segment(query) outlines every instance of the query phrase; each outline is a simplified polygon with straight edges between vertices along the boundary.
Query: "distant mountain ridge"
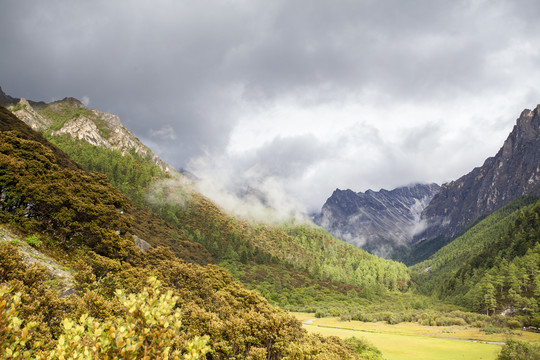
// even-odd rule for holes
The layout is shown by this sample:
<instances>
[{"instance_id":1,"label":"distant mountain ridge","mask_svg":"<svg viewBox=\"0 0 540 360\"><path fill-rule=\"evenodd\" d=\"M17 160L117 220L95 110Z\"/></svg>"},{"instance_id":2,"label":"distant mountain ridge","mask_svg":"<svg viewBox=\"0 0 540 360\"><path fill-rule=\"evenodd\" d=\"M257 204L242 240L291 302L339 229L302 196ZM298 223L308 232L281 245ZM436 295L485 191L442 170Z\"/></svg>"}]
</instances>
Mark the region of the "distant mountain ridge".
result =
<instances>
[{"instance_id":1,"label":"distant mountain ridge","mask_svg":"<svg viewBox=\"0 0 540 360\"><path fill-rule=\"evenodd\" d=\"M314 222L326 229L335 236L375 254L380 256L387 257L397 248L401 246L407 246L411 243L414 234L421 230L422 226L420 219L422 211L440 188L438 184L415 184L410 186L400 187L390 191L383 189L377 192L368 189L365 193L336 189L323 206L320 214L315 217Z\"/></svg>"},{"instance_id":2,"label":"distant mountain ridge","mask_svg":"<svg viewBox=\"0 0 540 360\"><path fill-rule=\"evenodd\" d=\"M540 195L540 104L533 110L523 110L512 131L502 147L495 156L487 159L482 166L474 169L468 174L452 182L442 185L440 192L436 195L422 213L422 218L426 223L426 229L415 237L415 242L433 239L442 236L446 238L451 238L462 232L468 225L484 216L493 212L515 199L525 195Z\"/></svg>"}]
</instances>

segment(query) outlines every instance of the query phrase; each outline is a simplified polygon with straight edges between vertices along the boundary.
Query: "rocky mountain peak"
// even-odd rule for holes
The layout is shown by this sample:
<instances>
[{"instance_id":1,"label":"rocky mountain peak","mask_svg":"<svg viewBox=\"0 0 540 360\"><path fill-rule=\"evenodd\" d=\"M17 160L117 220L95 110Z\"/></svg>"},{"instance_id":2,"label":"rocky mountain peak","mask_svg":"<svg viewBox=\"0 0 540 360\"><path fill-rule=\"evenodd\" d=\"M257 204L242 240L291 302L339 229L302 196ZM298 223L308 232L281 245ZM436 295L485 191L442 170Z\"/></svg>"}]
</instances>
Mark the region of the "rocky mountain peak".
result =
<instances>
[{"instance_id":1,"label":"rocky mountain peak","mask_svg":"<svg viewBox=\"0 0 540 360\"><path fill-rule=\"evenodd\" d=\"M516 198L526 195L540 195L540 105L533 110L523 110L512 131L496 155L487 159L482 166L474 169L468 174L456 180L442 186L440 193L434 197L430 204L425 209L421 218L426 221L427 227L425 231L415 237L415 241L420 241L433 239L439 236L450 238L455 236L465 229L467 225L505 205Z\"/></svg>"},{"instance_id":2,"label":"rocky mountain peak","mask_svg":"<svg viewBox=\"0 0 540 360\"><path fill-rule=\"evenodd\" d=\"M369 190L357 193L349 189L345 190L336 189L323 206L321 212L313 219L317 224L325 228L335 236L380 256L388 257L396 248L409 245L414 236L422 227L420 216L422 211L439 189L438 184L414 184L402 187L391 190L382 189L378 191Z\"/></svg>"},{"instance_id":3,"label":"rocky mountain peak","mask_svg":"<svg viewBox=\"0 0 540 360\"><path fill-rule=\"evenodd\" d=\"M167 172L173 171L169 165L162 160L147 147L135 136L124 127L119 117L115 115L87 108L81 101L72 97L68 97L48 104L29 101L23 98L18 101L16 105L12 105L8 108L21 120L37 131L50 131L52 135L62 135L66 134L74 138L85 141L95 146L119 150L123 152L133 151L144 157L148 156L163 170Z\"/></svg>"}]
</instances>

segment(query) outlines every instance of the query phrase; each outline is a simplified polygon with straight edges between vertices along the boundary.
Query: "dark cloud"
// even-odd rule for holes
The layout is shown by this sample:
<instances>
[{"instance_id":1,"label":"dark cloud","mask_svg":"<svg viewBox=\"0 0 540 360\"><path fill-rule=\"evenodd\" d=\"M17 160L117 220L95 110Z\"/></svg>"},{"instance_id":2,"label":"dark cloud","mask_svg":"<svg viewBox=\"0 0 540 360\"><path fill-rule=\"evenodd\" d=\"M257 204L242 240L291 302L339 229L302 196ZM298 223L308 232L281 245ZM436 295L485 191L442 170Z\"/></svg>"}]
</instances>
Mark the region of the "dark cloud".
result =
<instances>
[{"instance_id":1,"label":"dark cloud","mask_svg":"<svg viewBox=\"0 0 540 360\"><path fill-rule=\"evenodd\" d=\"M301 181L287 186L294 191L305 187L307 181L317 181L313 188L323 193L343 184L361 190L379 180L391 186L423 177L426 181L450 180L467 165L462 151L451 146L467 147L474 141L467 133L459 140L448 135L451 121L495 125L485 120L497 115L497 135L482 138L495 144L483 147L478 158L489 156L522 108L540 103L540 50L540 2L533 0L380 1L242 0L220 1L129 1L5 0L0 11L0 85L10 95L48 101L69 96L88 99L90 107L118 114L126 126L170 163L178 168L206 157L226 156L228 166L240 172L257 167L263 175ZM302 109L327 104L346 109L355 103L370 109L388 108L388 117L370 113L357 114L365 129L341 139L338 133L328 133L329 140L311 134L312 128L268 137L246 154L230 154L231 136L241 125L238 121L272 109L285 102ZM422 110L448 107L448 114L459 119L423 118ZM454 168L436 173L434 164L445 150ZM398 120L400 106L415 107L414 115ZM389 138L386 132L394 127L403 127L402 138ZM351 125L338 113L330 119L347 130ZM317 130L322 119L314 112L313 128ZM219 166L206 158L202 163ZM503 98L505 104L490 106ZM473 135L480 125L469 128Z\"/></svg>"}]
</instances>

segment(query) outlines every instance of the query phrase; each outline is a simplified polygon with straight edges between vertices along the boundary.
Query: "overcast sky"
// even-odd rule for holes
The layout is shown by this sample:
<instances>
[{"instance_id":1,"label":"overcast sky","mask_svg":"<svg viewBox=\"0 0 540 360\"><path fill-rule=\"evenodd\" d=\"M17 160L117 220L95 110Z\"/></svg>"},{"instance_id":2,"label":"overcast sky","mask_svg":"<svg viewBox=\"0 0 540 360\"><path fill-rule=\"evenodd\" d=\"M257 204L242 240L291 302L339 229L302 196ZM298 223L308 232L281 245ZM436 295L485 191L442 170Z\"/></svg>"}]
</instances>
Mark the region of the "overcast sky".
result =
<instances>
[{"instance_id":1,"label":"overcast sky","mask_svg":"<svg viewBox=\"0 0 540 360\"><path fill-rule=\"evenodd\" d=\"M234 189L251 185L265 191L276 193L310 211L319 209L335 188L359 191L389 189L415 182L444 182L457 179L497 152L522 110L540 104L540 2L536 0L479 1L391 0L322 1L312 0L212 0L144 1L136 0L48 1L2 0L0 6L0 86L11 96L50 101L73 95L93 108L119 115L123 123L173 167L190 169L201 178L212 179L214 188Z\"/></svg>"}]
</instances>

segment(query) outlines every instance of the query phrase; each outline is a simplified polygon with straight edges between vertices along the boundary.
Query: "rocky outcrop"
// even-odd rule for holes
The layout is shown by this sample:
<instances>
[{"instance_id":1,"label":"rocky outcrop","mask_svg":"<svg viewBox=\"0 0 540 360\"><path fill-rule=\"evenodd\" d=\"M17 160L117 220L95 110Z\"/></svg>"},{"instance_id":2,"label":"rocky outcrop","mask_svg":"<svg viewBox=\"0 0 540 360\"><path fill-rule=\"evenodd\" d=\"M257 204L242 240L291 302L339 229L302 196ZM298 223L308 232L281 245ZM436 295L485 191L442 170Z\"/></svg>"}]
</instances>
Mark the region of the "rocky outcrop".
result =
<instances>
[{"instance_id":1,"label":"rocky outcrop","mask_svg":"<svg viewBox=\"0 0 540 360\"><path fill-rule=\"evenodd\" d=\"M21 120L37 131L51 130L51 135L62 135L67 134L73 137L87 142L93 145L122 151L124 153L133 151L143 157L148 157L163 170L168 172L172 170L169 165L162 160L129 131L123 125L118 116L111 114L88 109L79 100L72 98L67 98L48 104L44 104L41 109L37 110L32 106L33 102L22 99L15 105L8 108Z\"/></svg>"},{"instance_id":2,"label":"rocky outcrop","mask_svg":"<svg viewBox=\"0 0 540 360\"><path fill-rule=\"evenodd\" d=\"M67 268L65 261L54 259L26 243L25 239L13 232L8 228L4 226L0 226L0 242L7 242L16 245L21 259L26 265L30 266L37 264L44 267L49 274L51 279L55 280L55 286L52 288L62 297L68 296L75 292L75 282L69 268Z\"/></svg>"},{"instance_id":3,"label":"rocky outcrop","mask_svg":"<svg viewBox=\"0 0 540 360\"><path fill-rule=\"evenodd\" d=\"M387 257L397 248L401 246L408 246L412 241L414 235L424 227L420 218L422 211L439 189L438 184L416 184L410 186L402 187L389 191L383 189L377 192L369 190L364 193L356 193L351 190L342 190L336 189L332 195L325 203L320 214L313 218L315 222L326 229L336 237L369 251L377 255Z\"/></svg>"},{"instance_id":4,"label":"rocky outcrop","mask_svg":"<svg viewBox=\"0 0 540 360\"><path fill-rule=\"evenodd\" d=\"M482 166L474 169L468 174L452 182L442 185L441 191L437 194L423 212L422 219L426 222L427 228L422 233L415 236L415 242L433 239L440 236L451 238L459 234L470 224L476 220L500 208L516 198L526 195L540 195L540 105L533 110L524 110L506 141L502 147L495 156L487 159Z\"/></svg>"},{"instance_id":5,"label":"rocky outcrop","mask_svg":"<svg viewBox=\"0 0 540 360\"><path fill-rule=\"evenodd\" d=\"M133 234L133 237L135 245L143 252L145 252L150 248L152 247L148 242L143 239L138 237L137 235Z\"/></svg>"},{"instance_id":6,"label":"rocky outcrop","mask_svg":"<svg viewBox=\"0 0 540 360\"><path fill-rule=\"evenodd\" d=\"M52 124L52 120L46 118L38 113L30 104L25 98L19 100L16 106L12 106L10 109L17 117L28 125L34 130L38 131L42 131L48 129Z\"/></svg>"}]
</instances>

